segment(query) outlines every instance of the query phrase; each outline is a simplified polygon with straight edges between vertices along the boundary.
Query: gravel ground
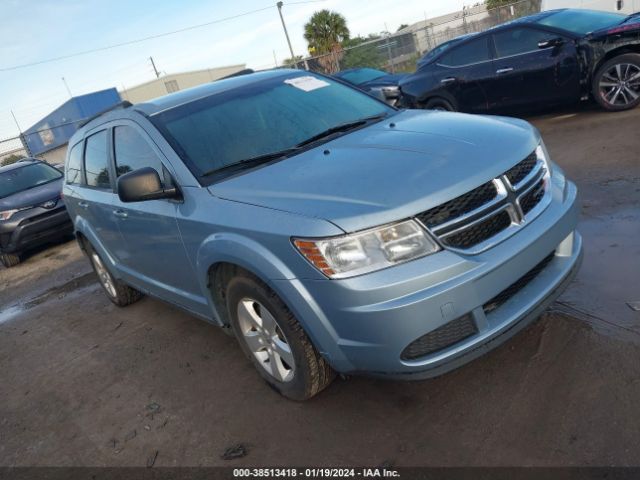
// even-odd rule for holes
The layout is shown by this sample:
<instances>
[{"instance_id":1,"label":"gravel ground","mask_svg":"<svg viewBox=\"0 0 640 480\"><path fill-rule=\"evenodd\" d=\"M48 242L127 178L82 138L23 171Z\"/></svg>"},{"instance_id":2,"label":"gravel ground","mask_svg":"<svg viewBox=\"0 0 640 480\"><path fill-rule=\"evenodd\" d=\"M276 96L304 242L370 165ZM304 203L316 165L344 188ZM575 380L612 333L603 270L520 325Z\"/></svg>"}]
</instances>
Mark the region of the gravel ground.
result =
<instances>
[{"instance_id":1,"label":"gravel ground","mask_svg":"<svg viewBox=\"0 0 640 480\"><path fill-rule=\"evenodd\" d=\"M640 137L637 132L640 110L608 115L589 106L528 118L541 130L552 156L578 184L584 206L580 225L585 241L585 260L580 274L562 298L539 321L493 352L445 376L422 382L406 383L357 378L339 381L312 401L301 404L282 399L262 383L233 340L216 328L158 300L147 298L125 309L117 309L105 297L74 241L40 250L15 269L0 271L0 465L181 466L218 465L379 465L386 462L396 466L429 465L640 465L640 412L637 407L640 389L640 315L625 304L640 299L640 222ZM246 456L232 460L221 459L225 450L238 444L245 446Z\"/></svg>"}]
</instances>

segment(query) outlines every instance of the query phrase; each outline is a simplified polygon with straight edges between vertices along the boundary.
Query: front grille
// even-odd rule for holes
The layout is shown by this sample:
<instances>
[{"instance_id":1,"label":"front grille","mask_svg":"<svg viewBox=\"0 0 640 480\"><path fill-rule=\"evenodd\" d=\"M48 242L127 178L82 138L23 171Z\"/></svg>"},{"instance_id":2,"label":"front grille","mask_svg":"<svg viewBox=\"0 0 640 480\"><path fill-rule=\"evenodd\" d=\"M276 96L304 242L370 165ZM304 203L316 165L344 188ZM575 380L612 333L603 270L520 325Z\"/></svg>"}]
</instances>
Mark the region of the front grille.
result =
<instances>
[{"instance_id":1,"label":"front grille","mask_svg":"<svg viewBox=\"0 0 640 480\"><path fill-rule=\"evenodd\" d=\"M443 224L452 219L459 217L476 209L494 199L497 195L497 190L495 185L492 181L486 183L475 189L443 204L426 211L418 215L418 219L425 225L430 228Z\"/></svg>"},{"instance_id":2,"label":"front grille","mask_svg":"<svg viewBox=\"0 0 640 480\"><path fill-rule=\"evenodd\" d=\"M529 156L506 172L505 175L513 186L517 185L520 182L533 170L537 162L537 155L535 151L529 155Z\"/></svg>"},{"instance_id":3,"label":"front grille","mask_svg":"<svg viewBox=\"0 0 640 480\"><path fill-rule=\"evenodd\" d=\"M520 225L523 220L521 213L527 214L545 198L547 187L544 165L537 158L535 150L523 160L499 176L466 193L417 215L416 218L438 238L443 246L466 250L470 253L479 253L479 248L488 248L494 243L487 241L505 232L500 238L495 238L496 243L516 230L508 228L512 225Z\"/></svg>"},{"instance_id":4,"label":"front grille","mask_svg":"<svg viewBox=\"0 0 640 480\"><path fill-rule=\"evenodd\" d=\"M32 217L29 217L22 221L20 225L24 225L38 221L59 213L63 209L59 208L56 208L58 209L53 209Z\"/></svg>"},{"instance_id":5,"label":"front grille","mask_svg":"<svg viewBox=\"0 0 640 480\"><path fill-rule=\"evenodd\" d=\"M483 221L475 224L457 233L451 235L442 239L443 244L450 247L462 249L470 248L487 240L511 225L511 219L509 215L505 210L498 214L490 217Z\"/></svg>"},{"instance_id":6,"label":"front grille","mask_svg":"<svg viewBox=\"0 0 640 480\"><path fill-rule=\"evenodd\" d=\"M504 290L483 305L485 314L488 314L497 309L526 286L528 284L547 266L554 256L554 251L533 268Z\"/></svg>"},{"instance_id":7,"label":"front grille","mask_svg":"<svg viewBox=\"0 0 640 480\"><path fill-rule=\"evenodd\" d=\"M545 193L545 180L541 179L529 192L522 196L520 200L520 204L523 214L525 215L531 211L542 199Z\"/></svg>"},{"instance_id":8,"label":"front grille","mask_svg":"<svg viewBox=\"0 0 640 480\"><path fill-rule=\"evenodd\" d=\"M425 356L453 345L479 332L471 315L467 314L452 321L420 337L408 345L403 351L401 355L401 360L413 360Z\"/></svg>"}]
</instances>

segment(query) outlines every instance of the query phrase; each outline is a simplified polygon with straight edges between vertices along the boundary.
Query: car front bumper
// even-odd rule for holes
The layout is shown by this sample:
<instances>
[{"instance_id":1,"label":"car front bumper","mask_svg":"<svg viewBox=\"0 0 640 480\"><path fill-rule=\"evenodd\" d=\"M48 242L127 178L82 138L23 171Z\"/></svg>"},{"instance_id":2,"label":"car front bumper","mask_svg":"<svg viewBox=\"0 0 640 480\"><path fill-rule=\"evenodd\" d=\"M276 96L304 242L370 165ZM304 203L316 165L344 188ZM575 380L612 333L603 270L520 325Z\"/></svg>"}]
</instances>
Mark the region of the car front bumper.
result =
<instances>
[{"instance_id":1,"label":"car front bumper","mask_svg":"<svg viewBox=\"0 0 640 480\"><path fill-rule=\"evenodd\" d=\"M3 222L0 226L0 253L19 253L47 242L52 241L73 233L73 225L65 207L52 210L48 210L41 207L37 207L27 211L21 212L7 222Z\"/></svg>"},{"instance_id":2,"label":"car front bumper","mask_svg":"<svg viewBox=\"0 0 640 480\"><path fill-rule=\"evenodd\" d=\"M575 229L579 211L576 186L567 181L561 190L556 189L553 200L539 216L517 233L482 253L471 255L445 250L430 256L370 274L342 280L296 280L274 281L274 287L304 326L315 345L338 372L415 379L433 377L453 369L479 356L503 342L537 318L560 294L576 273L582 257L582 239ZM472 318L476 331L458 341L419 357L407 359L403 354L408 346L418 339L463 317ZM515 293L490 312L487 306L499 295L516 284L520 286ZM520 281L532 270L536 274L523 285Z\"/></svg>"}]
</instances>

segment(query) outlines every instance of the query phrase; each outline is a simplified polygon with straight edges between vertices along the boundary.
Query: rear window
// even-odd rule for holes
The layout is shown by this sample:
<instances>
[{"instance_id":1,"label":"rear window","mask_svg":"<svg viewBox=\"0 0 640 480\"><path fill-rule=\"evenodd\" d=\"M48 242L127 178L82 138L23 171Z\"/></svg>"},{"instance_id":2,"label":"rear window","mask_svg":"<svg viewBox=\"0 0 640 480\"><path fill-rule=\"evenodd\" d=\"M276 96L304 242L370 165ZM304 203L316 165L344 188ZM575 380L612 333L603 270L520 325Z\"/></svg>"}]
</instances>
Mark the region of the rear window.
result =
<instances>
[{"instance_id":1,"label":"rear window","mask_svg":"<svg viewBox=\"0 0 640 480\"><path fill-rule=\"evenodd\" d=\"M478 63L489 60L491 58L488 40L488 35L468 42L462 45L453 48L442 56L439 63L446 66L463 66Z\"/></svg>"},{"instance_id":2,"label":"rear window","mask_svg":"<svg viewBox=\"0 0 640 480\"><path fill-rule=\"evenodd\" d=\"M324 77L317 76L309 72L301 72L282 75L235 88L176 107L150 118L197 177L203 178L205 173L213 175L216 170L255 157L288 149L332 127L367 117L394 112L390 107L353 88Z\"/></svg>"},{"instance_id":3,"label":"rear window","mask_svg":"<svg viewBox=\"0 0 640 480\"><path fill-rule=\"evenodd\" d=\"M107 131L104 130L91 136L86 140L85 155L85 168L86 184L89 186L108 189L111 185L108 164L107 137Z\"/></svg>"},{"instance_id":4,"label":"rear window","mask_svg":"<svg viewBox=\"0 0 640 480\"><path fill-rule=\"evenodd\" d=\"M0 173L0 199L25 190L63 178L61 172L45 164L37 163L10 169Z\"/></svg>"},{"instance_id":5,"label":"rear window","mask_svg":"<svg viewBox=\"0 0 640 480\"><path fill-rule=\"evenodd\" d=\"M82 175L81 173L82 169L82 144L78 142L71 150L69 154L66 171L66 182L69 184L80 184Z\"/></svg>"}]
</instances>

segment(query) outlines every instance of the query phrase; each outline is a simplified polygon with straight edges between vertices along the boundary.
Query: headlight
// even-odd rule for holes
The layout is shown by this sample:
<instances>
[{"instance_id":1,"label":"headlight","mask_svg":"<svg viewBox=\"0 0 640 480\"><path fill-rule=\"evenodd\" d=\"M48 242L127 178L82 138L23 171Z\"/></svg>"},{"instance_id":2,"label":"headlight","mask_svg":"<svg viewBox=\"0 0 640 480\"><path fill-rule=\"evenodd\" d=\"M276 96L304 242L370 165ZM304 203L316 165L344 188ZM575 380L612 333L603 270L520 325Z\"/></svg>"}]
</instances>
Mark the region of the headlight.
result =
<instances>
[{"instance_id":1,"label":"headlight","mask_svg":"<svg viewBox=\"0 0 640 480\"><path fill-rule=\"evenodd\" d=\"M14 209L12 210L0 211L0 220L2 221L6 221L10 219L13 215L19 211L18 209Z\"/></svg>"},{"instance_id":2,"label":"headlight","mask_svg":"<svg viewBox=\"0 0 640 480\"><path fill-rule=\"evenodd\" d=\"M412 220L402 222L357 233L323 239L294 239L293 243L300 253L312 264L323 273L331 278L345 278L378 270L437 252L440 248L424 229Z\"/></svg>"}]
</instances>

